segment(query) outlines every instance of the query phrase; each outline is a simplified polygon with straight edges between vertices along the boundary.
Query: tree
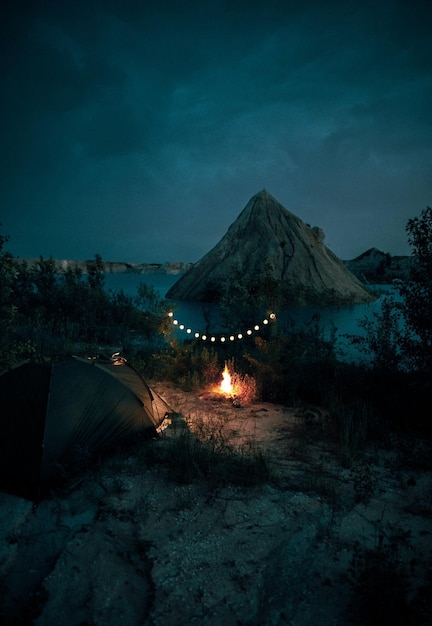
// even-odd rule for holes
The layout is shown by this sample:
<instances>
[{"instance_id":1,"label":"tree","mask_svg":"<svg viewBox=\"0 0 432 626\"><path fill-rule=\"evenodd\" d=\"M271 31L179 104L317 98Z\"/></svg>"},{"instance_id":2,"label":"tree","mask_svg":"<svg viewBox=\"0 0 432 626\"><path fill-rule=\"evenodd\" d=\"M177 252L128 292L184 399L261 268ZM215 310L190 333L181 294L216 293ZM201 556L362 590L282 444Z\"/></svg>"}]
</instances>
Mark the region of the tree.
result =
<instances>
[{"instance_id":1,"label":"tree","mask_svg":"<svg viewBox=\"0 0 432 626\"><path fill-rule=\"evenodd\" d=\"M104 290L105 274L105 267L101 254L95 253L95 261L86 261L87 279L89 290L86 303L87 317L87 327L89 332L94 334L95 339L101 339L106 333L108 321L107 316L109 317L108 296Z\"/></svg>"},{"instance_id":2,"label":"tree","mask_svg":"<svg viewBox=\"0 0 432 626\"><path fill-rule=\"evenodd\" d=\"M400 307L393 298L385 297L381 304L381 310L373 313L372 318L365 317L358 322L358 326L364 331L364 335L349 335L352 344L358 347L360 351L368 355L370 362L377 370L390 372L394 372L402 368L404 360L404 356L402 347L404 343L404 335L402 329L402 313Z\"/></svg>"},{"instance_id":3,"label":"tree","mask_svg":"<svg viewBox=\"0 0 432 626\"><path fill-rule=\"evenodd\" d=\"M168 314L170 307L169 303L165 299L161 298L154 288L144 282L140 282L137 289L137 294L134 300L134 304L141 312L141 321L142 329L147 336L157 333L168 335L171 328L171 323Z\"/></svg>"},{"instance_id":4,"label":"tree","mask_svg":"<svg viewBox=\"0 0 432 626\"><path fill-rule=\"evenodd\" d=\"M60 301L58 314L61 319L62 332L67 339L75 340L85 335L84 331L88 322L88 313L87 304L90 288L87 282L83 282L82 277L83 271L78 267L68 267L64 273L59 276Z\"/></svg>"},{"instance_id":5,"label":"tree","mask_svg":"<svg viewBox=\"0 0 432 626\"><path fill-rule=\"evenodd\" d=\"M406 353L413 361L416 367L421 370L432 371L432 209L428 206L419 216L409 220L406 227L408 235L408 241L413 250L413 263L409 282L400 285L399 289L404 301L404 306L403 310L407 333L404 343L404 349Z\"/></svg>"},{"instance_id":6,"label":"tree","mask_svg":"<svg viewBox=\"0 0 432 626\"><path fill-rule=\"evenodd\" d=\"M428 207L417 217L410 219L407 224L408 241L412 248L412 267L409 280L398 285L398 291L403 301L398 302L388 297L383 300L380 312L374 313L373 319L363 319L359 323L365 334L361 336L351 335L350 340L362 351L371 355L370 364L377 369L390 372L400 370L432 372L432 209Z\"/></svg>"},{"instance_id":7,"label":"tree","mask_svg":"<svg viewBox=\"0 0 432 626\"><path fill-rule=\"evenodd\" d=\"M86 267L88 275L88 282L92 290L101 290L104 288L105 274L105 266L101 255L97 253L95 255L95 261L86 261Z\"/></svg>"},{"instance_id":8,"label":"tree","mask_svg":"<svg viewBox=\"0 0 432 626\"><path fill-rule=\"evenodd\" d=\"M13 341L12 337L16 315L16 308L13 301L13 288L16 275L16 263L11 253L2 250L10 237L0 235L0 348L3 363L10 364L12 359L13 347Z\"/></svg>"}]
</instances>

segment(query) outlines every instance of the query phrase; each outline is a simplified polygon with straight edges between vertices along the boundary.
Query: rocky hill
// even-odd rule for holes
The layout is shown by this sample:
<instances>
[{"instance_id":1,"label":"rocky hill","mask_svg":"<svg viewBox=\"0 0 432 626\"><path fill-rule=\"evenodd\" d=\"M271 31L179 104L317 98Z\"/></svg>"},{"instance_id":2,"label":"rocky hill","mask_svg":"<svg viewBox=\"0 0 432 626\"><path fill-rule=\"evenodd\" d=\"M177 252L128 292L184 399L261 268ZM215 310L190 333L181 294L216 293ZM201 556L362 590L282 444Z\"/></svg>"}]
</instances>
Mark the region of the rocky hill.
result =
<instances>
[{"instance_id":1,"label":"rocky hill","mask_svg":"<svg viewBox=\"0 0 432 626\"><path fill-rule=\"evenodd\" d=\"M384 253L376 248L371 248L359 256L352 260L345 262L346 267L361 280L366 283L373 284L387 284L397 280L405 281L409 278L410 272L413 262L413 256L393 256L388 253Z\"/></svg>"},{"instance_id":2,"label":"rocky hill","mask_svg":"<svg viewBox=\"0 0 432 626\"><path fill-rule=\"evenodd\" d=\"M286 209L265 189L252 198L216 246L189 269L173 286L167 294L168 298L183 300L206 301L219 301L227 285L234 280L241 280L248 286L270 274L276 281L287 302L294 304L322 303L327 304L349 304L371 301L372 296L362 283L324 244L324 233L320 228L308 226L298 217Z\"/></svg>"}]
</instances>

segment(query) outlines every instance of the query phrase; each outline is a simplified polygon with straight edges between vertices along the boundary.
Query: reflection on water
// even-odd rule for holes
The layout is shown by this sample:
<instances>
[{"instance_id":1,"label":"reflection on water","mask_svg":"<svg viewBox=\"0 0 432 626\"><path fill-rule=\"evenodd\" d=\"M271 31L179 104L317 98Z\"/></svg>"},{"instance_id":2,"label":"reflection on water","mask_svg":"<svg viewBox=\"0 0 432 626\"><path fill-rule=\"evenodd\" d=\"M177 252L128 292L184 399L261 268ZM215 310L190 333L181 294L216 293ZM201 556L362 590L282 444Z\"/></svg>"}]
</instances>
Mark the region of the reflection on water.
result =
<instances>
[{"instance_id":1,"label":"reflection on water","mask_svg":"<svg viewBox=\"0 0 432 626\"><path fill-rule=\"evenodd\" d=\"M343 307L339 306L331 306L319 307L315 306L297 307L290 307L286 310L277 312L277 322L279 328L291 328L293 324L298 327L310 322L318 316L319 322L326 338L330 337L334 329L336 330L337 346L341 357L349 361L358 360L361 355L343 335L350 334L361 335L362 331L358 326L358 321L365 318L371 319L374 313L380 311L382 299L386 295L392 295L398 300L398 294L392 286L379 286L378 291L382 294L374 302ZM218 306L186 301L178 301L172 304L175 310L175 316L186 328L182 331L177 331L180 339L193 336L194 332L217 332L225 329L219 313ZM152 286L161 298L165 298L167 291L178 279L179 275L153 274L107 274L105 278L105 287L114 291L122 289L127 295L136 296L138 284L142 282ZM192 331L189 335L185 332L188 328Z\"/></svg>"}]
</instances>

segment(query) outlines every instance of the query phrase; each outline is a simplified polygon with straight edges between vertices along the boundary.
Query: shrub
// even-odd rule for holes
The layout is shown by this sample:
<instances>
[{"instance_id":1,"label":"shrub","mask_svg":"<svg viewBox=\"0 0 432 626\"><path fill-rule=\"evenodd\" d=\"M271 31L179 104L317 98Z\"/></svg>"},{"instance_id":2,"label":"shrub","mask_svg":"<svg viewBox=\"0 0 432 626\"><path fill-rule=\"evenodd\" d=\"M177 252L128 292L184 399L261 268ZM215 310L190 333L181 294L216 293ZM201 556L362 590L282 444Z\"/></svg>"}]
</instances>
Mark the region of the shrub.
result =
<instances>
[{"instance_id":1,"label":"shrub","mask_svg":"<svg viewBox=\"0 0 432 626\"><path fill-rule=\"evenodd\" d=\"M419 369L423 369L430 373L432 369L432 208L428 207L419 216L409 220L406 227L409 243L413 250L414 260L409 282L401 284L399 290L404 299L404 314L405 322L410 333L404 347L405 351L414 361L415 366Z\"/></svg>"},{"instance_id":2,"label":"shrub","mask_svg":"<svg viewBox=\"0 0 432 626\"><path fill-rule=\"evenodd\" d=\"M408 548L407 537L388 536L380 532L375 546L370 548L356 544L348 572L348 581L353 590L353 596L349 610L354 623L370 626L382 626L382 624L391 624L395 626L425 626L430 623L430 598L428 603L424 603L426 592L430 594L430 584L413 593L411 581L413 576L412 568L413 564L409 565L404 552Z\"/></svg>"},{"instance_id":3,"label":"shrub","mask_svg":"<svg viewBox=\"0 0 432 626\"><path fill-rule=\"evenodd\" d=\"M215 351L194 342L186 343L180 343L177 339L173 339L170 344L169 348L162 350L157 356L158 365L155 377L172 381L177 383L189 389L211 382L215 382L220 374L221 369L218 361L218 357Z\"/></svg>"},{"instance_id":4,"label":"shrub","mask_svg":"<svg viewBox=\"0 0 432 626\"><path fill-rule=\"evenodd\" d=\"M233 448L223 436L221 427L213 425L207 426L202 425L199 437L188 429L183 429L178 436L162 440L159 447L157 460L168 468L168 479L181 484L186 484L196 481L203 481L213 487L225 486L229 484L247 487L254 486L272 481L272 474L268 460L260 450L251 443L238 450Z\"/></svg>"}]
</instances>

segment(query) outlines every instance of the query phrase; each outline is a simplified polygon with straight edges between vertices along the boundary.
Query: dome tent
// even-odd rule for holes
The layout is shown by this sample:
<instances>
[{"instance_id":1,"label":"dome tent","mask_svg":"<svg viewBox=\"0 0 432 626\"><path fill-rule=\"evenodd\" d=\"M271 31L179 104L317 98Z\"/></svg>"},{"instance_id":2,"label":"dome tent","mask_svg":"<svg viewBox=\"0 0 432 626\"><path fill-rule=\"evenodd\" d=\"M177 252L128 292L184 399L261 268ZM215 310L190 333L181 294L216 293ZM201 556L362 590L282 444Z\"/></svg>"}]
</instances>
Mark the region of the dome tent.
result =
<instances>
[{"instance_id":1,"label":"dome tent","mask_svg":"<svg viewBox=\"0 0 432 626\"><path fill-rule=\"evenodd\" d=\"M123 360L83 359L75 357L63 361L48 364L24 363L0 375L1 412L0 417L0 485L17 493L31 497L59 481L66 471L74 465L81 454L91 454L125 438L143 431L155 432L164 419L173 410L147 384L137 371Z\"/></svg>"}]
</instances>

